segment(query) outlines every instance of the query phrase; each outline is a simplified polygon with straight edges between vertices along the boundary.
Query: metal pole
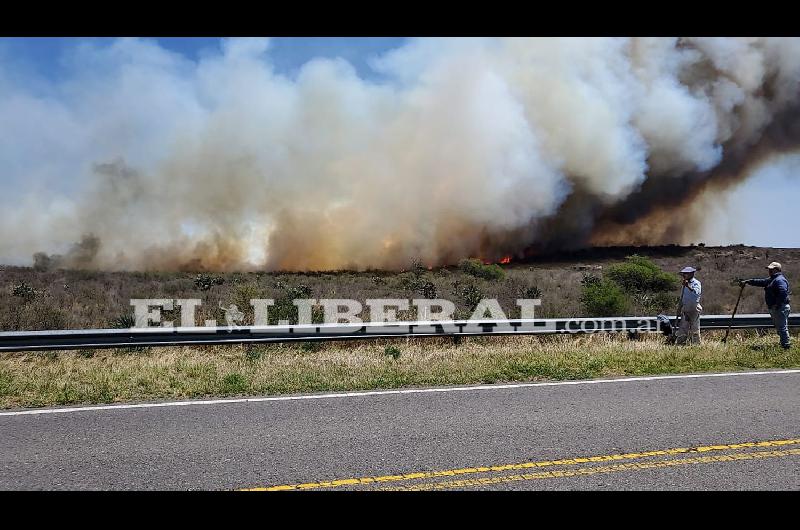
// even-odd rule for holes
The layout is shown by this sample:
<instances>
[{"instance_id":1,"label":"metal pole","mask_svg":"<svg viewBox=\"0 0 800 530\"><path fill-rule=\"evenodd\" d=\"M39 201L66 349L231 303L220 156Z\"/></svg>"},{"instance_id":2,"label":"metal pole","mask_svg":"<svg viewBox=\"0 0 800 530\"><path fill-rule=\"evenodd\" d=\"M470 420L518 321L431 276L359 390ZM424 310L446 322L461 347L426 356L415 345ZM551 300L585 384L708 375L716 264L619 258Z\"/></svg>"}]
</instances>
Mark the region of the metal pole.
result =
<instances>
[{"instance_id":1,"label":"metal pole","mask_svg":"<svg viewBox=\"0 0 800 530\"><path fill-rule=\"evenodd\" d=\"M735 316L738 309L738 306L742 296L746 284L741 284L740 292L731 317L731 320L726 331L726 333L722 341L724 343L726 343L731 327L734 321Z\"/></svg>"}]
</instances>

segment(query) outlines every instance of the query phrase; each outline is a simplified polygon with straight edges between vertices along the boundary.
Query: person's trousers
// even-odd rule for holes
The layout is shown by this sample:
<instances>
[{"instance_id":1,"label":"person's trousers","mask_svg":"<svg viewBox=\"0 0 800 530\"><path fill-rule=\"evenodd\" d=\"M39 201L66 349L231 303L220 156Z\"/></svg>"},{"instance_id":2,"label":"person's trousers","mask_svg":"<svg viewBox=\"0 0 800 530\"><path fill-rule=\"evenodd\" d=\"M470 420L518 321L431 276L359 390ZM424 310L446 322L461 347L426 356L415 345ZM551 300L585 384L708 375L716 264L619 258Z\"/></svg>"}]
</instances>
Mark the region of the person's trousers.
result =
<instances>
[{"instance_id":1,"label":"person's trousers","mask_svg":"<svg viewBox=\"0 0 800 530\"><path fill-rule=\"evenodd\" d=\"M699 344L701 342L700 335L700 324L699 320L701 311L699 304L693 307L685 308L682 311L682 317L676 339L677 344L685 344L688 338L689 343L695 343Z\"/></svg>"},{"instance_id":2,"label":"person's trousers","mask_svg":"<svg viewBox=\"0 0 800 530\"><path fill-rule=\"evenodd\" d=\"M788 348L791 346L788 328L788 319L790 312L790 305L786 304L786 305L769 308L770 313L775 327L779 335L781 344L784 348Z\"/></svg>"}]
</instances>

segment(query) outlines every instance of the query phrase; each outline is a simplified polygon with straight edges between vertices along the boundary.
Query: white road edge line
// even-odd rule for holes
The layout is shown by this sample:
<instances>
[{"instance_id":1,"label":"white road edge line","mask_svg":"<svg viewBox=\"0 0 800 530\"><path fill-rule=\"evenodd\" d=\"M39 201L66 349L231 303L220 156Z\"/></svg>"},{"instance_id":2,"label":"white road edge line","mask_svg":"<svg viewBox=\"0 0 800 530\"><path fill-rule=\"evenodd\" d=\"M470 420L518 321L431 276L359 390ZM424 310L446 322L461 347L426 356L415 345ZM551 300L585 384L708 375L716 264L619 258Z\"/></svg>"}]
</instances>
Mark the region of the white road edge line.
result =
<instances>
[{"instance_id":1,"label":"white road edge line","mask_svg":"<svg viewBox=\"0 0 800 530\"><path fill-rule=\"evenodd\" d=\"M672 375L632 377L615 379L605 379L508 384L492 384L473 386L369 391L305 395L199 400L151 403L108 405L23 410L19 411L0 412L0 416L18 416L108 410L187 406L284 401L319 399L329 399L404 394L414 394L444 392L459 392L479 390L496 390L556 386L620 383L682 379L792 374L800 374L800 369L788 369L786 370Z\"/></svg>"}]
</instances>

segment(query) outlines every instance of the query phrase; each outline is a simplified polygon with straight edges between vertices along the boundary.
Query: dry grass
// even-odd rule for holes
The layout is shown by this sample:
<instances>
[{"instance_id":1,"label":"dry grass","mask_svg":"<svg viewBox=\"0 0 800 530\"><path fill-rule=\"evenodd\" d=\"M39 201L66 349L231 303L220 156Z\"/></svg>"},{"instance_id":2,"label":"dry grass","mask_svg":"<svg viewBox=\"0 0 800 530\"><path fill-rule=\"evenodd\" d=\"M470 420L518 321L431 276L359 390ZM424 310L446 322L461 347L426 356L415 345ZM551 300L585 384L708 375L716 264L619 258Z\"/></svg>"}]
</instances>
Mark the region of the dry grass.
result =
<instances>
[{"instance_id":1,"label":"dry grass","mask_svg":"<svg viewBox=\"0 0 800 530\"><path fill-rule=\"evenodd\" d=\"M67 328L76 329L110 327L115 319L133 312L128 302L132 298L200 298L203 302L196 315L198 325L206 319L225 320L217 305L235 303L246 310L246 297L281 299L292 286L307 285L313 298L351 298L363 302L369 298L415 298L424 296L413 289L412 272L399 273L383 271L303 273L223 273L224 283L203 291L195 285L195 272L106 272L61 270L43 271L20 267L3 267L0 273L0 331ZM800 262L800 250L745 247L662 247L658 248L600 249L504 265L505 278L496 280L477 278L453 267L424 271L420 277L435 287L437 297L453 301L457 306L457 318L469 317L469 302L462 297L465 286L474 286L487 297L496 298L510 317L518 316L515 300L529 287L535 286L542 291L543 304L539 314L546 318L586 316L580 302L581 280L585 273L603 275L603 269L633 253L647 256L666 271L675 272L687 263L703 267L697 277L704 283L703 303L706 314L725 314L731 312L739 289L730 283L733 278L765 276L764 264L774 260L782 262L790 280L799 292L797 266ZM764 313L763 289L747 288L739 309L740 313ZM645 307L634 302L629 309L630 314L647 315L656 312L673 313L676 307L668 295L659 308ZM38 292L33 301L13 296L13 289L24 281ZM411 312L399 317L413 320L416 316ZM677 289L671 297L677 299Z\"/></svg>"},{"instance_id":2,"label":"dry grass","mask_svg":"<svg viewBox=\"0 0 800 530\"><path fill-rule=\"evenodd\" d=\"M337 342L318 345L289 345L170 348L156 348L138 352L114 350L5 354L0 360L0 408L218 396L255 395L521 381L580 379L613 376L796 367L800 366L800 350L780 350L775 336L752 333L733 335L726 346L719 342L719 333L706 333L704 345L680 348L664 345L661 337L651 336L636 342L615 335L469 338L456 343L450 339L402 339L378 341Z\"/></svg>"}]
</instances>

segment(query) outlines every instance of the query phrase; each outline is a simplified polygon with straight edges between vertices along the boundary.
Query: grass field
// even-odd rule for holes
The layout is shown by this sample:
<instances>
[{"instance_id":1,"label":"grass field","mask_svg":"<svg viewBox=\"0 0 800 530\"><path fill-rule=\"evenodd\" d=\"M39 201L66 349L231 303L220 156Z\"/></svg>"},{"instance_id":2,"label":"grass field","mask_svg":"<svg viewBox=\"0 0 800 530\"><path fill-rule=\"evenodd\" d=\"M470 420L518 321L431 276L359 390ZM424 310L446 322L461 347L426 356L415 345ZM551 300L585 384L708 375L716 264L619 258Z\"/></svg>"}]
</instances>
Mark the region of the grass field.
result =
<instances>
[{"instance_id":1,"label":"grass field","mask_svg":"<svg viewBox=\"0 0 800 530\"><path fill-rule=\"evenodd\" d=\"M790 367L800 367L800 352L780 350L775 333L744 332L722 345L718 333L706 333L704 345L681 348L666 345L655 335L633 342L622 336L489 337L461 339L403 339L296 345L187 347L0 354L0 404L1 408L214 396L255 395L418 386L590 378L594 377ZM631 254L645 255L663 270L673 274L686 264L702 267L704 314L727 314L733 309L739 290L730 280L739 277L762 277L769 261L781 261L793 286L799 277L792 272L800 262L800 249L770 249L738 246L713 248L681 247L595 249L507 264L484 271L456 266L429 270L418 264L407 271L383 271L298 273L264 272L207 274L201 282L196 272L109 272L0 267L0 331L72 328L129 327L130 298L201 298L196 323L211 318L224 321L218 305L234 303L246 310L252 297L290 300L294 298L351 298L363 303L370 298L445 298L457 304L456 318L468 318L476 297L496 298L510 317L515 317L515 299L542 297L540 317L592 317L581 302L582 280L588 274L600 277ZM652 297L646 293L627 293L626 315L674 314L678 288ZM762 289L746 288L738 313L766 313ZM400 320L416 320L413 310L397 314ZM179 320L179 314L164 314L165 320Z\"/></svg>"},{"instance_id":2,"label":"grass field","mask_svg":"<svg viewBox=\"0 0 800 530\"><path fill-rule=\"evenodd\" d=\"M398 339L378 341L335 342L326 344L166 348L4 354L0 359L0 408L222 396L258 395L519 381L583 379L614 376L800 367L800 348L783 351L773 333L744 332L732 335L727 345L720 342L720 332L708 332L702 345L681 347L664 345L663 338L653 335L635 342L618 335L465 338L457 343L450 339Z\"/></svg>"}]
</instances>

